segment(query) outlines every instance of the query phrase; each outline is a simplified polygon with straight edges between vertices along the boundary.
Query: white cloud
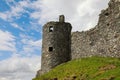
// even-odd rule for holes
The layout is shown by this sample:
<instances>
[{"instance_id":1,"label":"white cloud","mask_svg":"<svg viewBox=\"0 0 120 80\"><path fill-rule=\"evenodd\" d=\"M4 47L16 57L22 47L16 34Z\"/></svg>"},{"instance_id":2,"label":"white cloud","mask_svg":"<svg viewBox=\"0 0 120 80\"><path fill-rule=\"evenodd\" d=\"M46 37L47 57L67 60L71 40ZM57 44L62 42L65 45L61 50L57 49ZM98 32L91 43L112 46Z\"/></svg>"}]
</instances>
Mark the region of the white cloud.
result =
<instances>
[{"instance_id":1,"label":"white cloud","mask_svg":"<svg viewBox=\"0 0 120 80\"><path fill-rule=\"evenodd\" d=\"M30 16L33 19L37 20L38 24L42 25L46 23L48 21L52 21L50 20L54 21L58 20L58 15L64 14L66 17L66 21L71 23L73 26L73 31L79 30L79 31L83 30L87 30L93 27L97 24L98 19L98 15L99 15L101 10L106 8L107 6L107 2L108 4L109 0L99 1L101 0L75 0L77 1L69 0L52 0L50 1L46 0L42 0L30 1L28 0L16 2L13 0L8 0L8 5L10 2L14 2L15 6L11 5L13 6L10 5L11 9L10 11L7 11L3 13L0 13L0 18L4 19L5 20L11 20L15 18L19 18L22 14L23 13L27 12ZM35 11L31 13L26 10L25 8L31 9Z\"/></svg>"},{"instance_id":2,"label":"white cloud","mask_svg":"<svg viewBox=\"0 0 120 80\"><path fill-rule=\"evenodd\" d=\"M20 34L21 40L21 41L24 45L28 45L34 47L39 47L39 49L42 45L42 39L36 40L35 40L30 36L24 34Z\"/></svg>"},{"instance_id":3,"label":"white cloud","mask_svg":"<svg viewBox=\"0 0 120 80\"><path fill-rule=\"evenodd\" d=\"M6 31L4 31L0 30L0 38L1 36L0 41L0 50L3 51L12 51L12 52L16 51L15 44L16 46L15 40L15 36L13 36L10 32Z\"/></svg>"},{"instance_id":4,"label":"white cloud","mask_svg":"<svg viewBox=\"0 0 120 80\"><path fill-rule=\"evenodd\" d=\"M40 40L35 40L37 41L34 40L22 39L22 43L24 44L23 49L24 50L20 53L26 53L26 56L31 56L34 52L35 54L36 49L37 50L41 51L42 42L41 38ZM40 53L41 53L41 52L40 51Z\"/></svg>"},{"instance_id":5,"label":"white cloud","mask_svg":"<svg viewBox=\"0 0 120 80\"><path fill-rule=\"evenodd\" d=\"M22 45L23 43L22 51L20 52L21 54L24 53L23 55L30 56L34 53L36 53L36 50L38 54L42 54L41 53L42 41L42 39L35 40L35 39L30 36L24 34L20 34L21 39L20 43L21 42ZM38 52L39 52L40 53L38 53Z\"/></svg>"},{"instance_id":6,"label":"white cloud","mask_svg":"<svg viewBox=\"0 0 120 80\"><path fill-rule=\"evenodd\" d=\"M35 52L36 50L40 50L40 48L42 43L41 41L43 40L39 39L41 40L35 40L31 39L31 37L23 35L21 35L21 37L22 41L19 43L23 44L23 51L22 49L19 53L18 51L18 54L12 54L12 57L9 58L4 60L0 61L0 80L30 80L35 77L37 70L41 69L40 68L41 62L41 57L34 54L36 54ZM4 47L5 46L5 51L6 49L9 51L12 49L9 50L6 48L8 47L6 47L8 43L12 44L10 43L14 42L15 38L12 34L6 31L5 32L0 30L0 36L4 38L2 39L1 37L0 42L2 42L7 44L5 45L5 44L1 46L0 46L0 49L2 49L1 47ZM4 41L6 42L3 42ZM0 44L1 45L1 43Z\"/></svg>"},{"instance_id":7,"label":"white cloud","mask_svg":"<svg viewBox=\"0 0 120 80\"><path fill-rule=\"evenodd\" d=\"M32 40L28 41L28 45L34 46L35 47L39 47L40 48L42 44L42 39L34 41Z\"/></svg>"},{"instance_id":8,"label":"white cloud","mask_svg":"<svg viewBox=\"0 0 120 80\"><path fill-rule=\"evenodd\" d=\"M15 28L17 28L23 31L25 30L17 24L15 23L11 23L11 25Z\"/></svg>"},{"instance_id":9,"label":"white cloud","mask_svg":"<svg viewBox=\"0 0 120 80\"><path fill-rule=\"evenodd\" d=\"M50 20L57 20L58 15L63 14L66 16L66 21L70 21L68 22L72 23L73 27L73 31L80 30L78 31L85 30L89 29L95 26L97 22L98 18L98 16L100 12L102 9L107 7L107 4L109 0L100 1L96 0L75 0L77 1L69 0L53 0L49 1L45 0L38 0L32 4L32 9L33 7L36 11L35 12L31 14L31 18L37 19L39 24L40 24L44 25L43 24Z\"/></svg>"},{"instance_id":10,"label":"white cloud","mask_svg":"<svg viewBox=\"0 0 120 80\"><path fill-rule=\"evenodd\" d=\"M30 80L35 77L37 70L40 69L40 61L41 63L40 58L41 57L33 55L32 57L20 57L19 55L15 55L15 53L11 58L1 61L0 62L0 66L1 64L0 69L0 80Z\"/></svg>"},{"instance_id":11,"label":"white cloud","mask_svg":"<svg viewBox=\"0 0 120 80\"><path fill-rule=\"evenodd\" d=\"M0 18L4 20L7 20L7 15L5 13L1 13L0 11Z\"/></svg>"},{"instance_id":12,"label":"white cloud","mask_svg":"<svg viewBox=\"0 0 120 80\"><path fill-rule=\"evenodd\" d=\"M15 2L14 0L6 0L6 2L9 6L10 8L11 9L5 12L0 12L0 18L4 19L3 20L11 22L15 19L20 18L21 15L26 12L25 7L28 7L29 5L29 1L28 0L24 1ZM15 4L13 5L9 4L12 2Z\"/></svg>"}]
</instances>

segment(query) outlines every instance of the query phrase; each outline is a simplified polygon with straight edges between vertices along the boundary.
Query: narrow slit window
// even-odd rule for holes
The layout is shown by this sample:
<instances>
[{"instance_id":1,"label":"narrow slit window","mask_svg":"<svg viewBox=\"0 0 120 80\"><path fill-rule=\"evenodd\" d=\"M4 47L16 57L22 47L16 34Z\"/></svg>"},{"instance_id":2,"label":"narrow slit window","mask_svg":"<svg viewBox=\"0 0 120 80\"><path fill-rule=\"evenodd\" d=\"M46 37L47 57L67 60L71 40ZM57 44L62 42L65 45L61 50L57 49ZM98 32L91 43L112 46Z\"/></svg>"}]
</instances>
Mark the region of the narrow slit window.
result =
<instances>
[{"instance_id":1,"label":"narrow slit window","mask_svg":"<svg viewBox=\"0 0 120 80\"><path fill-rule=\"evenodd\" d=\"M49 28L49 32L53 32L54 29L53 26L50 26Z\"/></svg>"},{"instance_id":2,"label":"narrow slit window","mask_svg":"<svg viewBox=\"0 0 120 80\"><path fill-rule=\"evenodd\" d=\"M108 26L111 24L107 23L107 27Z\"/></svg>"},{"instance_id":3,"label":"narrow slit window","mask_svg":"<svg viewBox=\"0 0 120 80\"><path fill-rule=\"evenodd\" d=\"M49 52L52 52L53 51L53 47L49 47Z\"/></svg>"},{"instance_id":4,"label":"narrow slit window","mask_svg":"<svg viewBox=\"0 0 120 80\"><path fill-rule=\"evenodd\" d=\"M110 14L107 12L106 11L105 16L108 16Z\"/></svg>"}]
</instances>

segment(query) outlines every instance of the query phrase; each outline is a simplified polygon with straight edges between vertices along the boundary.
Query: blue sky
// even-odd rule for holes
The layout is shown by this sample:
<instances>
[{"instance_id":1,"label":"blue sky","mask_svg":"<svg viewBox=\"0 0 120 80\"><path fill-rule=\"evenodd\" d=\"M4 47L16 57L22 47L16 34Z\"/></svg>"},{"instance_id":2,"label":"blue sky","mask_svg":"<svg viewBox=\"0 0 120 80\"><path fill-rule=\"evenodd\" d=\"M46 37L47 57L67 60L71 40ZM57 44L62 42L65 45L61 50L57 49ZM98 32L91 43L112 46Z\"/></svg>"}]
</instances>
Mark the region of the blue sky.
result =
<instances>
[{"instance_id":1,"label":"blue sky","mask_svg":"<svg viewBox=\"0 0 120 80\"><path fill-rule=\"evenodd\" d=\"M98 20L98 16L102 9L108 8L107 7L107 5L109 0L99 1L101 0L75 0L77 1L71 0L50 0L52 1L46 0L0 0L0 66L0 80L31 80L35 75L37 70L40 69L41 57L42 36L42 27L46 22L51 21L57 21L59 15L64 14L66 17L66 21L71 23L73 27L72 31L83 31L88 30L96 25Z\"/></svg>"},{"instance_id":2,"label":"blue sky","mask_svg":"<svg viewBox=\"0 0 120 80\"><path fill-rule=\"evenodd\" d=\"M35 20L31 18L30 17L30 12L31 14L34 10L29 8L29 7L25 6L31 1L27 1L27 2L23 0L24 1L20 0L14 0L16 1L8 0L1 0L0 5L1 9L0 7L0 13L2 17L0 19L0 29L2 32L0 33L5 33L9 32L9 36L10 34L14 40L9 41L8 39L8 42L15 41L13 45L14 45L14 47L15 51L11 51L6 49L7 51L7 52L3 50L0 51L1 54L0 59L4 59L9 57L6 53L10 55L10 52L12 56L12 53L16 54L20 54L21 56L25 55L23 56L28 56L27 54L21 54L21 51L24 51L24 46L30 46L34 48L34 50L32 54L28 49L29 57L30 55L31 57L34 52L34 55L40 55L41 51L40 53L40 48L41 44L40 46L38 45L37 44L35 45L30 44L30 42L33 42L34 43L38 41L40 42L41 38L42 38L41 35L42 29L41 25L36 23L36 20ZM39 48L35 48L33 46L37 47L39 46ZM13 49L13 47L11 48L10 46L8 47L12 49ZM25 40L26 40L26 42L22 42ZM7 46L2 46L4 47L8 46L6 45ZM11 44L12 46L12 43Z\"/></svg>"}]
</instances>

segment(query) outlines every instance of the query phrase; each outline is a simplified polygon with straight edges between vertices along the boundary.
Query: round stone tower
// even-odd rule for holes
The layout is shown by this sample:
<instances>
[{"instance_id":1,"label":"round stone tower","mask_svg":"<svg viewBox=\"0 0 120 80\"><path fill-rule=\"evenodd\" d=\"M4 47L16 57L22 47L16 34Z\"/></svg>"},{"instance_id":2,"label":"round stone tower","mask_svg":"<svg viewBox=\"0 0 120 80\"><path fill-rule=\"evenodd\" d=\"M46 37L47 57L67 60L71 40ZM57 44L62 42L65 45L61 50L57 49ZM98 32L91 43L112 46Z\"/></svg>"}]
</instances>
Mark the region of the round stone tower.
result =
<instances>
[{"instance_id":1,"label":"round stone tower","mask_svg":"<svg viewBox=\"0 0 120 80\"><path fill-rule=\"evenodd\" d=\"M64 15L60 15L59 20L59 22L49 22L43 26L43 40L42 44L43 42L42 47L42 58L41 71L40 73L42 74L49 71L49 70L62 63L69 61L71 58L70 51L71 53L71 31L72 27L70 23L63 22L65 21Z\"/></svg>"}]
</instances>

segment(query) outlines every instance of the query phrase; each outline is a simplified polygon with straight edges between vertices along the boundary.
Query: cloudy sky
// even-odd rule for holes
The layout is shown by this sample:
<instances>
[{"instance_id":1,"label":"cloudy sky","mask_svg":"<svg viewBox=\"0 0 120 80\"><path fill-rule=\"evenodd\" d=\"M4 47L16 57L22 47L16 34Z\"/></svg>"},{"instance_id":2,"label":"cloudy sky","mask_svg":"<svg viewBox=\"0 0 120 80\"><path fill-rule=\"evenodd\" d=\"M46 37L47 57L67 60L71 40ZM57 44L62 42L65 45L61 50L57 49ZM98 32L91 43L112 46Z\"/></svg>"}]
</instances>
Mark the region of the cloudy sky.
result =
<instances>
[{"instance_id":1,"label":"cloudy sky","mask_svg":"<svg viewBox=\"0 0 120 80\"><path fill-rule=\"evenodd\" d=\"M71 23L73 27L73 31L78 31L87 30L93 27L97 24L98 16L101 10L106 8L109 0L61 0L0 0L0 80L31 80L35 75L37 70L40 69L41 54L42 34L42 25L47 22L50 21L57 21L60 14L64 14L66 17L66 21Z\"/></svg>"}]
</instances>

